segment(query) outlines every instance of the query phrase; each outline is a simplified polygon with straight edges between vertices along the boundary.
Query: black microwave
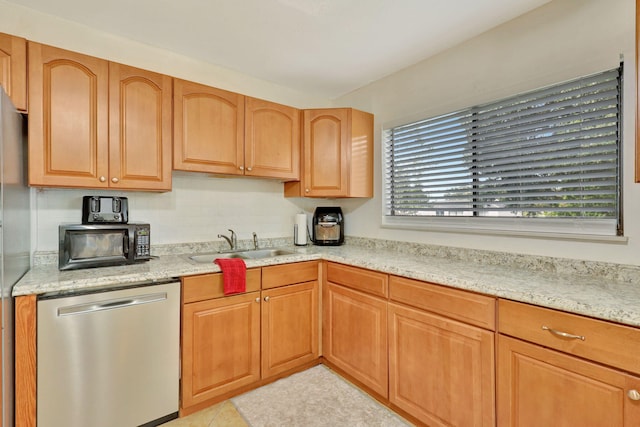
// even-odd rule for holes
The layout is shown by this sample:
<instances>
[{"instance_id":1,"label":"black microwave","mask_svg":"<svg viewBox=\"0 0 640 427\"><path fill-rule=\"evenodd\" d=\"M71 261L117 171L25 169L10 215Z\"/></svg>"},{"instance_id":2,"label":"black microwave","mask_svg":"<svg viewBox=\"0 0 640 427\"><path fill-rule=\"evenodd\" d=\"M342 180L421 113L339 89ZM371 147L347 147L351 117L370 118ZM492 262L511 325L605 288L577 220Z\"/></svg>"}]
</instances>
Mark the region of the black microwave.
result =
<instances>
[{"instance_id":1,"label":"black microwave","mask_svg":"<svg viewBox=\"0 0 640 427\"><path fill-rule=\"evenodd\" d=\"M150 225L145 223L131 223L127 224L63 224L59 226L59 270L67 270L108 266L132 264L150 259Z\"/></svg>"}]
</instances>

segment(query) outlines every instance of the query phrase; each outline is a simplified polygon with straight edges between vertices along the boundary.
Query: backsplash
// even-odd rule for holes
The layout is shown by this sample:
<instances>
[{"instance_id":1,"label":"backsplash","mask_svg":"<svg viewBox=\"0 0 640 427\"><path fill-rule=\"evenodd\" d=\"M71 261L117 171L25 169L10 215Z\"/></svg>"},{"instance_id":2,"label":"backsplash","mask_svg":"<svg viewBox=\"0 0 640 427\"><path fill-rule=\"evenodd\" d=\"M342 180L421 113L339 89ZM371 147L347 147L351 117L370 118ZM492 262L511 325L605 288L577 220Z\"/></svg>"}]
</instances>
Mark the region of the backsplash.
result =
<instances>
[{"instance_id":1,"label":"backsplash","mask_svg":"<svg viewBox=\"0 0 640 427\"><path fill-rule=\"evenodd\" d=\"M270 238L293 235L293 217L301 208L296 205L300 201L283 198L283 183L274 180L243 178L227 178L213 177L204 174L173 172L173 191L164 193L81 189L37 189L35 196L36 217L32 222L35 228L34 233L37 237L34 247L35 251L58 251L58 225L62 223L81 223L82 197L88 195L127 196L129 205L129 220L151 223L151 244L171 244L187 242L206 242L216 240L218 234L229 234L228 229L234 229L240 239L250 239L253 232L257 232L259 238Z\"/></svg>"}]
</instances>

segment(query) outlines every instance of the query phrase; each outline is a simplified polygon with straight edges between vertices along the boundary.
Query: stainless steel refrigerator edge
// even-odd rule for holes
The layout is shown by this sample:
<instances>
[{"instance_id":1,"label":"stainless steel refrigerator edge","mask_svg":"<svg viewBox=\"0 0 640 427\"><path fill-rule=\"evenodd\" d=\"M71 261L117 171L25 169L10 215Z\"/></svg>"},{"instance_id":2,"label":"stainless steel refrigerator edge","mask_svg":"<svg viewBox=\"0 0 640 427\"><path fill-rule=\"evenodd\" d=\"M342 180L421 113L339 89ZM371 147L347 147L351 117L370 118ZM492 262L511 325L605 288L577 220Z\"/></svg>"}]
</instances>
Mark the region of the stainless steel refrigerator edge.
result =
<instances>
[{"instance_id":1,"label":"stainless steel refrigerator edge","mask_svg":"<svg viewBox=\"0 0 640 427\"><path fill-rule=\"evenodd\" d=\"M22 116L15 108L0 85L0 254L0 289L2 301L0 308L2 315L2 426L9 427L14 426L14 315L12 293L13 286L30 268L30 194L26 178L26 134Z\"/></svg>"}]
</instances>

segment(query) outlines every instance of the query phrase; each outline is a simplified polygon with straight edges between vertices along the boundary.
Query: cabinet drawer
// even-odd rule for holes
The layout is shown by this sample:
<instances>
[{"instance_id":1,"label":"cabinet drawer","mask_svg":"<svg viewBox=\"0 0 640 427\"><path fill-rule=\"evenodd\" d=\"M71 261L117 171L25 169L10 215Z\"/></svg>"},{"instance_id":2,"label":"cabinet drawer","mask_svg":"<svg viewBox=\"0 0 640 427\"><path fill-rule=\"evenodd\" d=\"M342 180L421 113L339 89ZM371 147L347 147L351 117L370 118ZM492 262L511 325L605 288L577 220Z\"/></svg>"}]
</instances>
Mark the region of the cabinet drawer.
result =
<instances>
[{"instance_id":1,"label":"cabinet drawer","mask_svg":"<svg viewBox=\"0 0 640 427\"><path fill-rule=\"evenodd\" d=\"M495 316L496 306L494 298L420 281L394 276L390 276L390 299L412 306L423 309L490 330L495 330Z\"/></svg>"},{"instance_id":2,"label":"cabinet drawer","mask_svg":"<svg viewBox=\"0 0 640 427\"><path fill-rule=\"evenodd\" d=\"M293 284L314 281L318 279L318 261L303 262L263 267L262 272L262 289L266 289Z\"/></svg>"},{"instance_id":3,"label":"cabinet drawer","mask_svg":"<svg viewBox=\"0 0 640 427\"><path fill-rule=\"evenodd\" d=\"M498 327L500 333L512 336L582 357L631 372L640 373L640 329L563 312L522 303L505 300L499 300ZM569 334L575 337L562 336L558 333Z\"/></svg>"},{"instance_id":4,"label":"cabinet drawer","mask_svg":"<svg viewBox=\"0 0 640 427\"><path fill-rule=\"evenodd\" d=\"M327 265L327 281L386 298L388 297L388 277L386 274L360 268L329 262Z\"/></svg>"},{"instance_id":5,"label":"cabinet drawer","mask_svg":"<svg viewBox=\"0 0 640 427\"><path fill-rule=\"evenodd\" d=\"M216 298L224 297L223 281L223 277L222 273L207 274L183 277L182 280L182 292L183 304L188 303ZM260 267L253 269L248 269L246 275L246 292L260 291L261 274Z\"/></svg>"}]
</instances>

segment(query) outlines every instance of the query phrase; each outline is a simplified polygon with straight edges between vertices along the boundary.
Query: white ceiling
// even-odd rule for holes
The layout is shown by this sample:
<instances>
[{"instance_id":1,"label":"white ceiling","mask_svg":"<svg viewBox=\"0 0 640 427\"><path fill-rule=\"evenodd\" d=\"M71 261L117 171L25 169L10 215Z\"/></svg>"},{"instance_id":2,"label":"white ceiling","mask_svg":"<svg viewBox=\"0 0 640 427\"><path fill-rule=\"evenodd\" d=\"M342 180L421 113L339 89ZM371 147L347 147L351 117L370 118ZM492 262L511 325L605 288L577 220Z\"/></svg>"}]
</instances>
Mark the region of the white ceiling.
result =
<instances>
[{"instance_id":1,"label":"white ceiling","mask_svg":"<svg viewBox=\"0 0 640 427\"><path fill-rule=\"evenodd\" d=\"M172 51L304 92L332 99L407 67L546 3L551 0L7 0L14 3L143 43Z\"/></svg>"}]
</instances>

